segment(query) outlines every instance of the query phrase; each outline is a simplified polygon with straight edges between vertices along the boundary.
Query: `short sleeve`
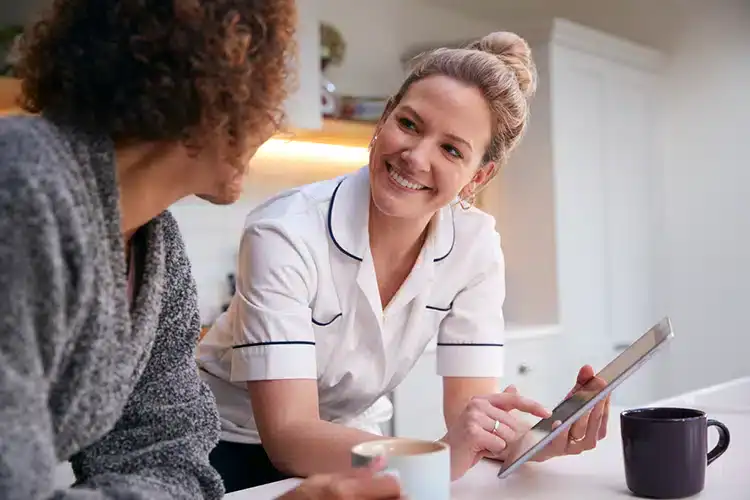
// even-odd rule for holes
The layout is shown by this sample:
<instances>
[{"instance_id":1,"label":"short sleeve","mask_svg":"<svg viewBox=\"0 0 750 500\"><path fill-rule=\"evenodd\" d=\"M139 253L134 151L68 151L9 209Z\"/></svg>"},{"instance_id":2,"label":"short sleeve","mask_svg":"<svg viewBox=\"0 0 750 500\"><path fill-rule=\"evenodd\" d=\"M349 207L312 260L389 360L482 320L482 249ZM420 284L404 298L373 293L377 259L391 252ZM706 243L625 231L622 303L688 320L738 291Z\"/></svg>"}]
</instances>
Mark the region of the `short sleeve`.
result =
<instances>
[{"instance_id":1,"label":"short sleeve","mask_svg":"<svg viewBox=\"0 0 750 500\"><path fill-rule=\"evenodd\" d=\"M504 318L502 308L505 296L504 260L500 244L499 234L493 230L493 235L490 247L483 255L483 265L479 265L480 272L457 294L447 315L441 323L438 334L437 353L437 371L440 376L449 377L480 377L497 378L502 377L504 365Z\"/></svg>"},{"instance_id":2,"label":"short sleeve","mask_svg":"<svg viewBox=\"0 0 750 500\"><path fill-rule=\"evenodd\" d=\"M236 382L283 379L317 379L315 340L311 321L310 298L309 290L314 290L314 268L310 253L300 239L278 222L252 222L244 231L239 251L236 292L227 314L232 340L230 380Z\"/></svg>"}]
</instances>

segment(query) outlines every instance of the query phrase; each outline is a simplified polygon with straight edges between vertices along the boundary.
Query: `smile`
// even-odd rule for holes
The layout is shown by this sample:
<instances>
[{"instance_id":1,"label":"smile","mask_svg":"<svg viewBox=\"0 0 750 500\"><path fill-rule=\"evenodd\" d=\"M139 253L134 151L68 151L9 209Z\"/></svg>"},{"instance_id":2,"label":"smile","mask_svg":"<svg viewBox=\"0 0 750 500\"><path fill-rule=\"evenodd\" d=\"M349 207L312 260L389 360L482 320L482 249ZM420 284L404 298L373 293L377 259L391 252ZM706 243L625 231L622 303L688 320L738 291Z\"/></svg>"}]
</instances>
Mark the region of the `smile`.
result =
<instances>
[{"instance_id":1,"label":"smile","mask_svg":"<svg viewBox=\"0 0 750 500\"><path fill-rule=\"evenodd\" d=\"M430 189L425 186L408 180L400 175L398 172L390 163L386 162L386 165L389 177L395 182L404 188L416 191L425 190Z\"/></svg>"}]
</instances>

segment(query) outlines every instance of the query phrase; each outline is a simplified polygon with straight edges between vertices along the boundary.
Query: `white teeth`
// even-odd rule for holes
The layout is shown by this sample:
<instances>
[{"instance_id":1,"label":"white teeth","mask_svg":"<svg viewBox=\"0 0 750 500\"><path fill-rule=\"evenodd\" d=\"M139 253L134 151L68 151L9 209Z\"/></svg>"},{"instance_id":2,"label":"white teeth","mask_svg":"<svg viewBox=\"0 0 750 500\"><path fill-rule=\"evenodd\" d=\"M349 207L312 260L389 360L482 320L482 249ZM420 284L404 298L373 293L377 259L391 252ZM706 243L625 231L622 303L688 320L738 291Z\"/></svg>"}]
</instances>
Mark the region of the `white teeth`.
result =
<instances>
[{"instance_id":1,"label":"white teeth","mask_svg":"<svg viewBox=\"0 0 750 500\"><path fill-rule=\"evenodd\" d=\"M420 190L426 187L425 186L410 181L406 179L399 175L395 169L388 164L388 172L390 177L399 184L404 187L409 189L416 190Z\"/></svg>"}]
</instances>

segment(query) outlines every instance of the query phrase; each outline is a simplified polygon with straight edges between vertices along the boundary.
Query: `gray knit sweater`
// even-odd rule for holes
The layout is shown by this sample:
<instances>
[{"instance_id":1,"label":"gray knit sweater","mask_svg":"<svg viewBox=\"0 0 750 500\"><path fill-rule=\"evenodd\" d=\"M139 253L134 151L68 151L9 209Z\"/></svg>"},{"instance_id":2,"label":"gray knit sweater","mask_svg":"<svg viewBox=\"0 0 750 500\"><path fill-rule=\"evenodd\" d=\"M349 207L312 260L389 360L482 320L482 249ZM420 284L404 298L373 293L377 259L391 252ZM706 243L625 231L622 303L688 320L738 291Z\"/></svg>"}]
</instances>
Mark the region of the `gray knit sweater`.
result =
<instances>
[{"instance_id":1,"label":"gray knit sweater","mask_svg":"<svg viewBox=\"0 0 750 500\"><path fill-rule=\"evenodd\" d=\"M129 305L113 151L109 141L75 133L40 117L8 117L0 119L0 500L65 499L114 499L221 498L223 491L220 478L208 462L208 454L218 440L219 422L213 397L198 375L193 353L199 330L196 290L177 224L167 211L143 227L144 252L141 281L132 310ZM52 484L55 466L70 459L78 481L72 488L55 491Z\"/></svg>"}]
</instances>

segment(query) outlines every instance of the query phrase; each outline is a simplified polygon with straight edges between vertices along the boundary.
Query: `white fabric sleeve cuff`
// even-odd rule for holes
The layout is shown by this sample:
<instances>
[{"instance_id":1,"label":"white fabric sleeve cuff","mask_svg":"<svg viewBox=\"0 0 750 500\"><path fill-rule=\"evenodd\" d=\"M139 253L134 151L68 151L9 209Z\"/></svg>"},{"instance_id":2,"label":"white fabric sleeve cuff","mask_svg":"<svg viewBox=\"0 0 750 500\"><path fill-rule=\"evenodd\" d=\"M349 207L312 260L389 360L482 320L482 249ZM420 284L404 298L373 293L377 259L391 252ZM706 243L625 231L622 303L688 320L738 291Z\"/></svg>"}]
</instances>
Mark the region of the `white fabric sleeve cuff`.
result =
<instances>
[{"instance_id":1,"label":"white fabric sleeve cuff","mask_svg":"<svg viewBox=\"0 0 750 500\"><path fill-rule=\"evenodd\" d=\"M317 379L317 368L315 346L313 342L277 342L247 346L239 346L232 349L230 382L288 379Z\"/></svg>"},{"instance_id":2,"label":"white fabric sleeve cuff","mask_svg":"<svg viewBox=\"0 0 750 500\"><path fill-rule=\"evenodd\" d=\"M504 373L504 347L499 345L473 344L468 343L464 344L453 344L445 345L437 344L437 372L439 376L448 377L462 377L501 378Z\"/></svg>"}]
</instances>

